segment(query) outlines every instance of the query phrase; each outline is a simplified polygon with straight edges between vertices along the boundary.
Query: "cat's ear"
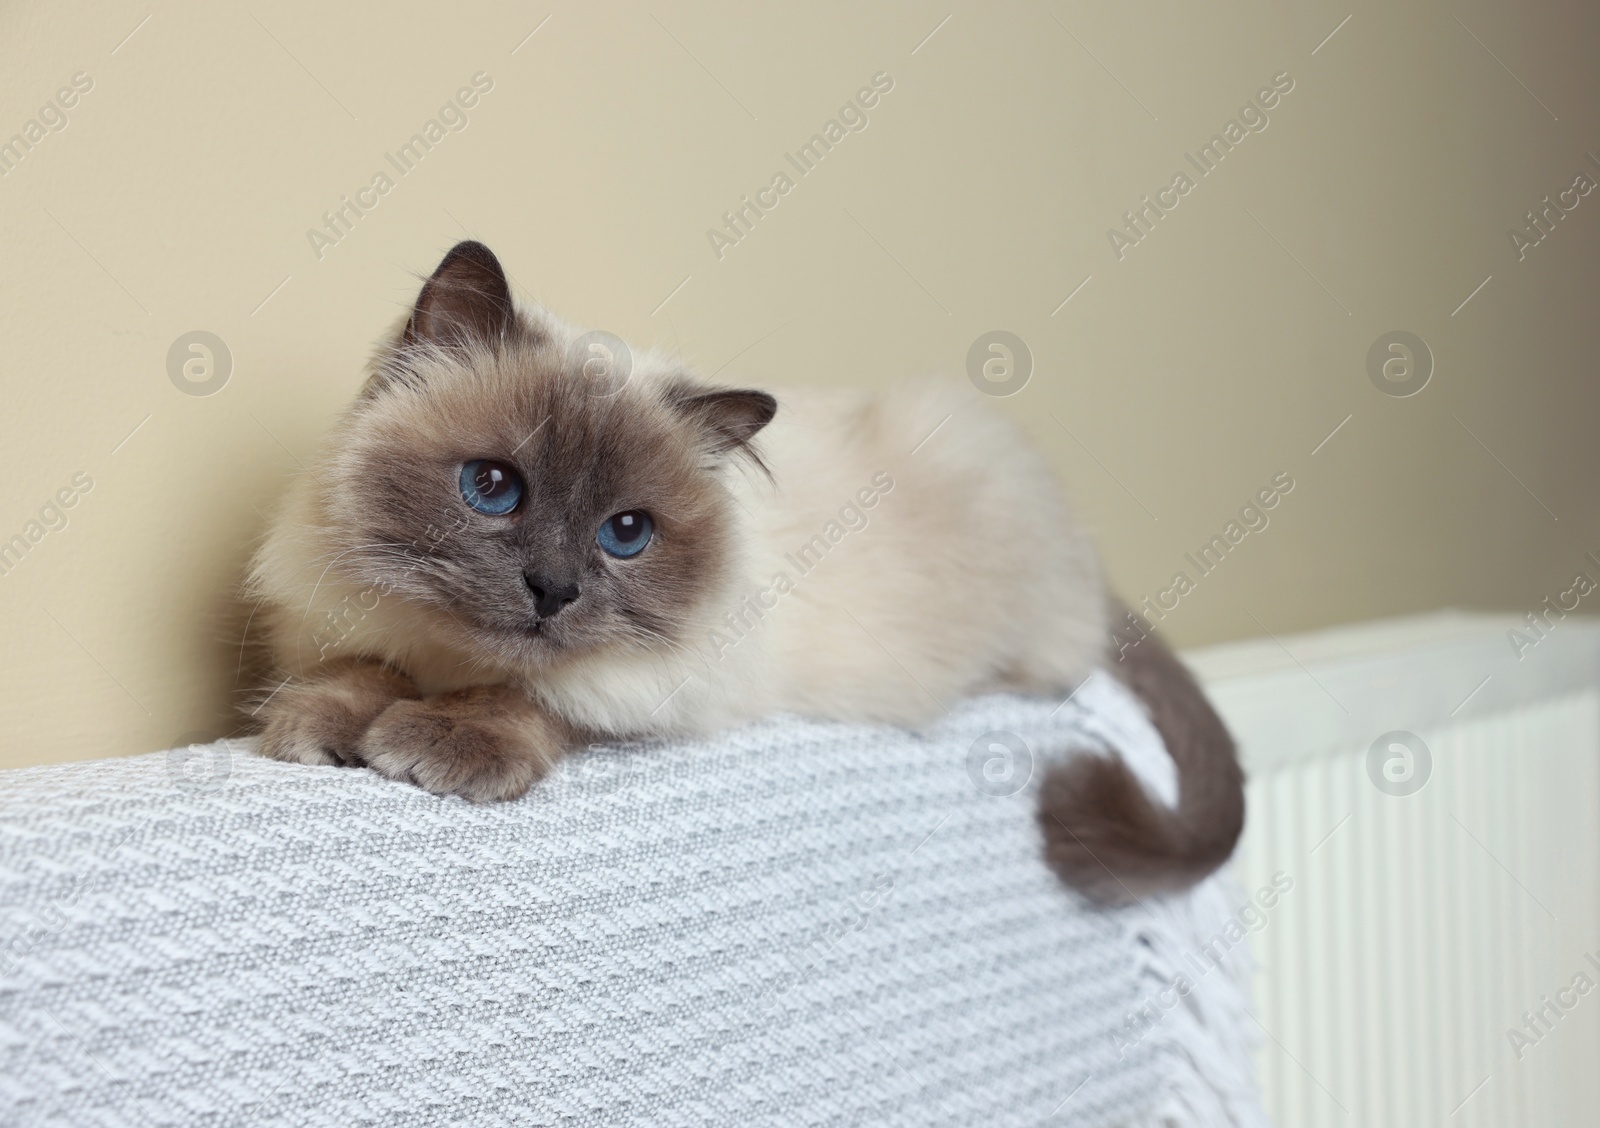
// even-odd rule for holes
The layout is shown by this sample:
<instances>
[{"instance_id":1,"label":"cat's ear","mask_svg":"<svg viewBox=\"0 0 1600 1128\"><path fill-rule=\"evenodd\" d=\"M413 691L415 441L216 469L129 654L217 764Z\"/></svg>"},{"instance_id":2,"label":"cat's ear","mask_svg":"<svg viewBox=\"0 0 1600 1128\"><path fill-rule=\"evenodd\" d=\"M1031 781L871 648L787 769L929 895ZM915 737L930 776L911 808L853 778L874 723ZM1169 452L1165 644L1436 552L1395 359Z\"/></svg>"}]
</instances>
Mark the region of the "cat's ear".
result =
<instances>
[{"instance_id":1,"label":"cat's ear","mask_svg":"<svg viewBox=\"0 0 1600 1128\"><path fill-rule=\"evenodd\" d=\"M401 345L425 342L443 345L456 345L469 342L495 343L514 325L515 313L505 274L493 251L478 241L462 241L450 250L424 285L405 328Z\"/></svg>"},{"instance_id":2,"label":"cat's ear","mask_svg":"<svg viewBox=\"0 0 1600 1128\"><path fill-rule=\"evenodd\" d=\"M669 404L699 432L708 449L715 455L737 450L755 457L748 443L773 419L778 407L777 399L765 392L748 389L715 389L685 381L672 386L668 394Z\"/></svg>"}]
</instances>

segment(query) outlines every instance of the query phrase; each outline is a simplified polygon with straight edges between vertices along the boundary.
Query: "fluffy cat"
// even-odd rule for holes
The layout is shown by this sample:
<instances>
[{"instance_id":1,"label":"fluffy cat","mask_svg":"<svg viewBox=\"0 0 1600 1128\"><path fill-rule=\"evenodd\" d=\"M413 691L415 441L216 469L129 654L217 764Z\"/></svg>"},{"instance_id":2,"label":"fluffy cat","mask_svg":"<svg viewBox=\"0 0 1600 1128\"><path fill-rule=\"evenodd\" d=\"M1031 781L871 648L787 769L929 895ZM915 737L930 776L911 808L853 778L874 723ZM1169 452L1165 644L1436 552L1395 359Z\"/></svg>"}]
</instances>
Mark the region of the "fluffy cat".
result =
<instances>
[{"instance_id":1,"label":"fluffy cat","mask_svg":"<svg viewBox=\"0 0 1600 1128\"><path fill-rule=\"evenodd\" d=\"M1071 885L1106 903L1194 882L1229 856L1243 821L1242 778L1228 734L1187 672L1154 636L1108 656L1110 604L1093 549L1044 460L967 385L912 385L884 394L807 390L784 395L712 387L667 356L635 353L626 380L594 379L594 359L575 329L542 312L516 308L499 262L482 243L462 242L440 264L311 471L297 480L253 562L249 590L279 674L258 713L265 755L302 763L365 765L386 776L479 801L518 798L562 755L597 739L706 732L782 710L840 720L922 725L963 695L999 690L1062 696L1105 665L1141 696L1177 765L1181 799L1174 809L1152 801L1119 759L1084 754L1050 770L1040 789L1039 820L1051 866Z\"/></svg>"}]
</instances>

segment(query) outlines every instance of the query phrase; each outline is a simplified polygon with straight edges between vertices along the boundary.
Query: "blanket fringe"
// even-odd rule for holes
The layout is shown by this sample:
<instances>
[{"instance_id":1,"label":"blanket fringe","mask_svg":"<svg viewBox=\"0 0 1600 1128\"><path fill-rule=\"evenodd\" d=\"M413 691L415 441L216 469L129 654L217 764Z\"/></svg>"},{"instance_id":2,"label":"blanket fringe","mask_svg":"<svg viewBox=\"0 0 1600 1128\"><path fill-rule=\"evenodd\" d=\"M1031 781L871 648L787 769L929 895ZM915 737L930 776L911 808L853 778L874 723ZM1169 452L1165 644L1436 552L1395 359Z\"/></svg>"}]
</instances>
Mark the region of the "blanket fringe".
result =
<instances>
[{"instance_id":1,"label":"blanket fringe","mask_svg":"<svg viewBox=\"0 0 1600 1128\"><path fill-rule=\"evenodd\" d=\"M1155 1043L1158 1056L1167 1059L1169 1072L1160 1100L1146 1117L1129 1122L1125 1128L1272 1128L1261 1107L1254 1056L1263 1040L1254 1016L1249 984L1256 965L1245 940L1238 941L1214 964L1200 954L1201 947L1219 937L1231 923L1240 928L1238 913L1249 897L1226 869L1182 896L1151 898L1129 910L1128 922L1139 958L1139 981L1146 985L1144 1014L1128 1016L1136 1028L1145 1016L1158 1015L1142 1034ZM1190 986L1186 994L1179 994L1175 987L1183 981Z\"/></svg>"}]
</instances>

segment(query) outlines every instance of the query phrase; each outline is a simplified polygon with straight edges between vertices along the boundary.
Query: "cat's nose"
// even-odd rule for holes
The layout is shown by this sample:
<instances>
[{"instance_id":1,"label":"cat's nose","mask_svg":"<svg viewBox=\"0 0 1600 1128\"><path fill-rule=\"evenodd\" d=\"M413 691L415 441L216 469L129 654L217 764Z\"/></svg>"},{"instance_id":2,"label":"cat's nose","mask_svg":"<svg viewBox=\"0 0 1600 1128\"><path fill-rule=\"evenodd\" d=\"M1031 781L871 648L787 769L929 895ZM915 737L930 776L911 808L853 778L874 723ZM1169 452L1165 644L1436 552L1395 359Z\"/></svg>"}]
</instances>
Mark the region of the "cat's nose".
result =
<instances>
[{"instance_id":1,"label":"cat's nose","mask_svg":"<svg viewBox=\"0 0 1600 1128\"><path fill-rule=\"evenodd\" d=\"M534 598L537 612L542 619L556 615L562 608L578 599L581 589L574 583L563 583L533 572L524 572L524 578L527 586Z\"/></svg>"}]
</instances>

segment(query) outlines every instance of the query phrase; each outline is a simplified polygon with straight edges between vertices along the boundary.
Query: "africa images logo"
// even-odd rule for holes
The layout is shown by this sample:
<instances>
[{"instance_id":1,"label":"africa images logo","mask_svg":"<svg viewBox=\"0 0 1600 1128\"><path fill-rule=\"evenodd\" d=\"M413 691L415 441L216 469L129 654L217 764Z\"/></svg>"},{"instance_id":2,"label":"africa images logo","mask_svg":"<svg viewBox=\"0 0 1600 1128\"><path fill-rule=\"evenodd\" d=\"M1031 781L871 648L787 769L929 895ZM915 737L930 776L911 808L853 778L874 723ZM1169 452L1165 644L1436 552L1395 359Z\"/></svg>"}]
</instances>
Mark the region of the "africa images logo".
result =
<instances>
[{"instance_id":1,"label":"africa images logo","mask_svg":"<svg viewBox=\"0 0 1600 1128\"><path fill-rule=\"evenodd\" d=\"M69 126L69 111L77 106L82 96L94 89L94 79L85 72L79 71L38 109L34 117L25 122L20 131L8 138L0 141L0 177L6 176L52 133L63 132Z\"/></svg>"},{"instance_id":2,"label":"africa images logo","mask_svg":"<svg viewBox=\"0 0 1600 1128\"><path fill-rule=\"evenodd\" d=\"M1280 72L1238 111L1237 118L1228 120L1220 132L1214 135L1193 153L1185 152L1184 158L1201 178L1208 177L1227 156L1251 134L1264 132L1270 124L1269 110L1275 109L1284 97L1294 89L1296 80L1287 72ZM1196 187L1198 182L1188 171L1181 170L1172 175L1171 182L1156 190L1154 202L1148 194L1140 197L1140 205L1124 214L1125 230L1108 229L1107 234L1111 250L1121 262L1129 250L1142 243L1155 229L1155 223L1177 208L1182 199Z\"/></svg>"},{"instance_id":3,"label":"africa images logo","mask_svg":"<svg viewBox=\"0 0 1600 1128\"><path fill-rule=\"evenodd\" d=\"M807 177L849 134L863 132L870 123L867 111L876 107L883 96L893 90L896 80L886 72L881 70L873 76L870 84L862 87L824 125L793 153L785 152L782 157L800 178ZM770 176L769 182L756 190L753 201L748 194L741 196L739 204L723 213L724 229L710 228L706 233L711 251L720 262L729 248L743 241L753 230L756 223L772 210L796 187L797 179L781 168Z\"/></svg>"},{"instance_id":4,"label":"africa images logo","mask_svg":"<svg viewBox=\"0 0 1600 1128\"><path fill-rule=\"evenodd\" d=\"M470 123L469 113L494 87L494 79L484 70L471 75L470 85L464 86L394 152L384 152L384 158L396 175L381 169L353 192L355 199L341 193L339 205L323 213L324 229L309 228L306 235L311 252L320 262L329 250L351 234L357 221L376 208L397 185L396 177L405 177L452 133L464 132Z\"/></svg>"}]
</instances>

